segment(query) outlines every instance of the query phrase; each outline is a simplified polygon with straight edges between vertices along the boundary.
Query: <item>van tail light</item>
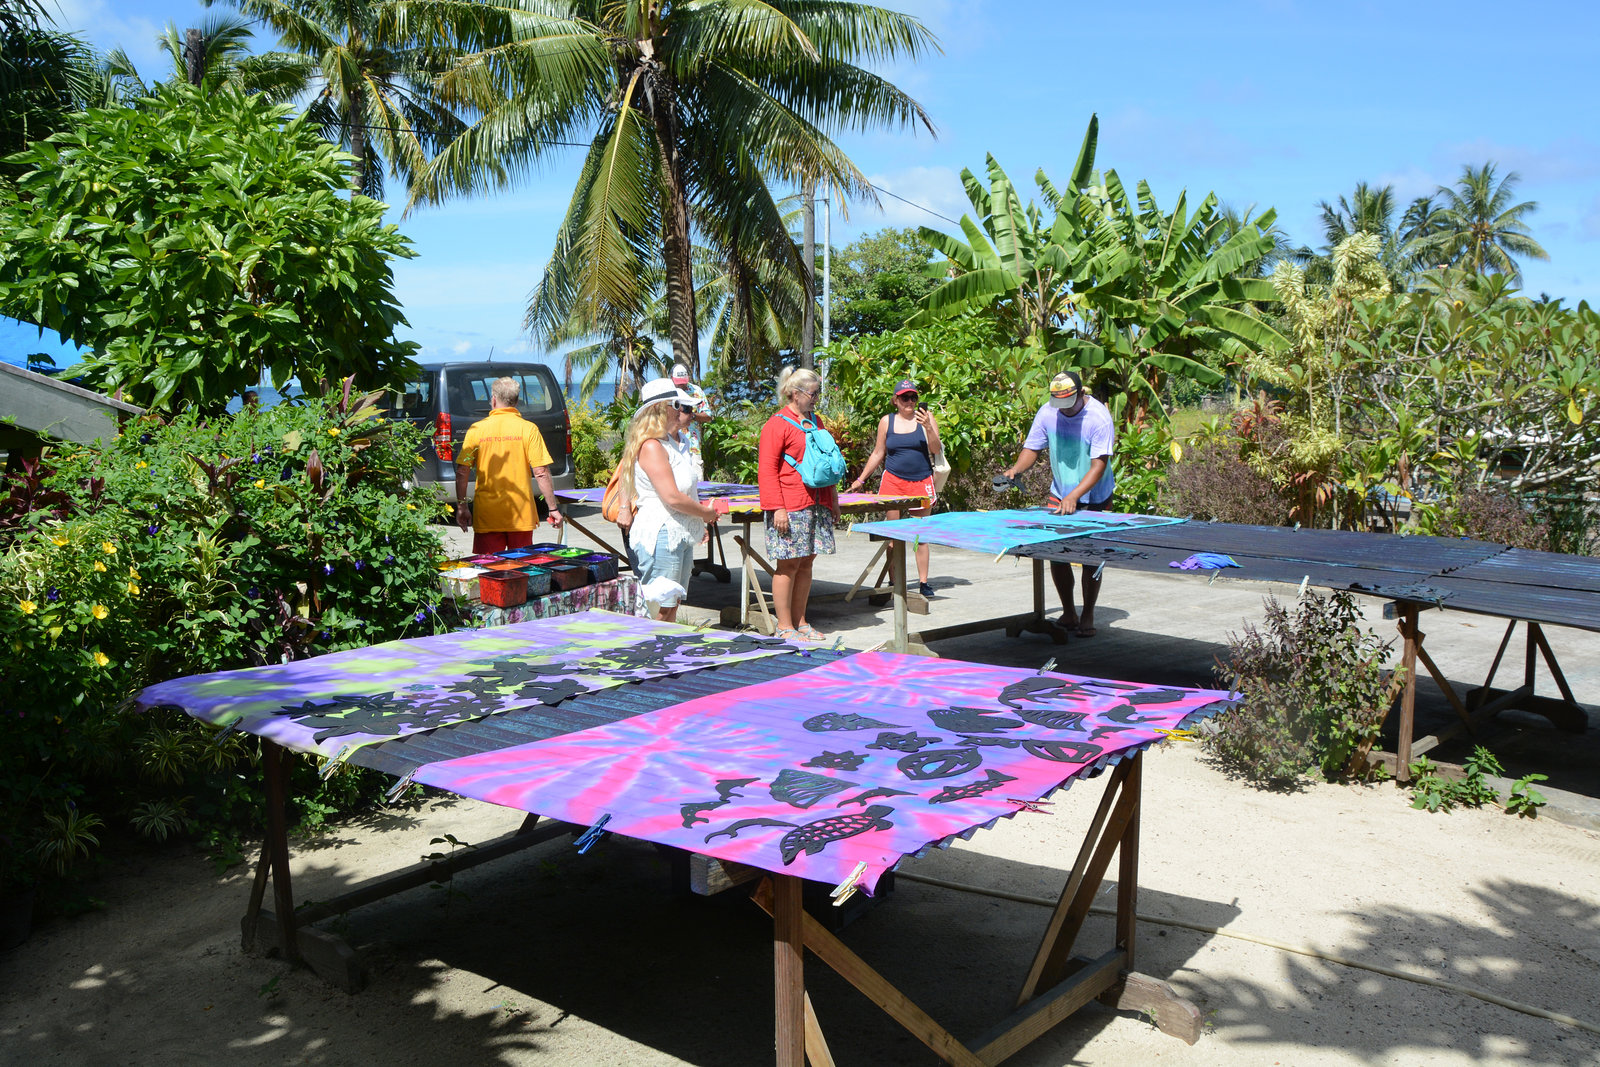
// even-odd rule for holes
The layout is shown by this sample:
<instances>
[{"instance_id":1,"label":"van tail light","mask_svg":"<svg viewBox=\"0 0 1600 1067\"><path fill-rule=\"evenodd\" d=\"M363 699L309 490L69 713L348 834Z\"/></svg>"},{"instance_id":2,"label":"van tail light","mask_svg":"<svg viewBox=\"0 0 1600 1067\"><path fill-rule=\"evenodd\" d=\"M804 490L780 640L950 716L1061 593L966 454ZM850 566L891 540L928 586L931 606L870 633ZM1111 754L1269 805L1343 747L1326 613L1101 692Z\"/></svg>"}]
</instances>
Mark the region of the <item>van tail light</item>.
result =
<instances>
[{"instance_id":1,"label":"van tail light","mask_svg":"<svg viewBox=\"0 0 1600 1067\"><path fill-rule=\"evenodd\" d=\"M566 454L569 458L569 463L572 455L573 449L570 411L564 411L563 414L565 445Z\"/></svg>"},{"instance_id":2,"label":"van tail light","mask_svg":"<svg viewBox=\"0 0 1600 1067\"><path fill-rule=\"evenodd\" d=\"M452 416L448 413L441 412L437 418L433 441L434 446L438 459L442 461L453 461L453 453Z\"/></svg>"}]
</instances>

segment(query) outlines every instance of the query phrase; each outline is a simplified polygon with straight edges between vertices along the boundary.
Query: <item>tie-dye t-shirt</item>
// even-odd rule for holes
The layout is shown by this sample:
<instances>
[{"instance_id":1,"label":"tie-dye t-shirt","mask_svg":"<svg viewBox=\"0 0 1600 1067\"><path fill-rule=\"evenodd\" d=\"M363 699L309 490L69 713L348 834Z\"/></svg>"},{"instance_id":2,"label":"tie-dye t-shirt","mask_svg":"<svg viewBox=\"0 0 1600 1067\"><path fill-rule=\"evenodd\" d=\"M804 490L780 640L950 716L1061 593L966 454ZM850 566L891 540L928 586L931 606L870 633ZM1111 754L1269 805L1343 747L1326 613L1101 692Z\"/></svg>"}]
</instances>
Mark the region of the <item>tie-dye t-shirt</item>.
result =
<instances>
[{"instance_id":1,"label":"tie-dye t-shirt","mask_svg":"<svg viewBox=\"0 0 1600 1067\"><path fill-rule=\"evenodd\" d=\"M1083 407L1076 416L1069 416L1048 403L1038 411L1024 442L1024 447L1037 452L1048 452L1052 473L1052 495L1060 497L1072 491L1089 472L1092 459L1102 457L1107 460L1107 471L1079 502L1096 505L1111 498L1114 488L1114 476L1110 464L1114 441L1113 420L1106 406L1091 397L1085 397Z\"/></svg>"}]
</instances>

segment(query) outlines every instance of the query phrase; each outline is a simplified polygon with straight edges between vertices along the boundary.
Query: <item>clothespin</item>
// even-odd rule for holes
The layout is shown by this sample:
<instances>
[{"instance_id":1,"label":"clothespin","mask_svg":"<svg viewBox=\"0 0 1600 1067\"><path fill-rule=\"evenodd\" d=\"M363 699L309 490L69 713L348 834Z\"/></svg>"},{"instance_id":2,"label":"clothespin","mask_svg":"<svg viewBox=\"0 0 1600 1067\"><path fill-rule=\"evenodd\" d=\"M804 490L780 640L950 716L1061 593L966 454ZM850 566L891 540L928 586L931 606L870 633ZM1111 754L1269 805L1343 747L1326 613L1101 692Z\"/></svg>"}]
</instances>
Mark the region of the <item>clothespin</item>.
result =
<instances>
[{"instance_id":1,"label":"clothespin","mask_svg":"<svg viewBox=\"0 0 1600 1067\"><path fill-rule=\"evenodd\" d=\"M402 793L412 785L415 768L400 778L385 794L385 803L394 803Z\"/></svg>"},{"instance_id":2,"label":"clothespin","mask_svg":"<svg viewBox=\"0 0 1600 1067\"><path fill-rule=\"evenodd\" d=\"M221 728L212 739L212 743L219 746L230 736L238 731L238 724L240 720L236 720Z\"/></svg>"},{"instance_id":3,"label":"clothespin","mask_svg":"<svg viewBox=\"0 0 1600 1067\"><path fill-rule=\"evenodd\" d=\"M857 864L848 877L844 880L829 893L835 907L842 906L857 891L860 878L866 873L867 867L866 861L862 861Z\"/></svg>"},{"instance_id":4,"label":"clothespin","mask_svg":"<svg viewBox=\"0 0 1600 1067\"><path fill-rule=\"evenodd\" d=\"M348 744L340 749L335 755L325 760L320 769L320 776L323 781L328 780L346 760L357 746Z\"/></svg>"},{"instance_id":5,"label":"clothespin","mask_svg":"<svg viewBox=\"0 0 1600 1067\"><path fill-rule=\"evenodd\" d=\"M1309 582L1309 575L1305 575L1300 584L1297 596L1302 599L1305 596Z\"/></svg>"},{"instance_id":6,"label":"clothespin","mask_svg":"<svg viewBox=\"0 0 1600 1067\"><path fill-rule=\"evenodd\" d=\"M1208 580L1208 586L1213 585L1220 572L1221 571L1213 569Z\"/></svg>"},{"instance_id":7,"label":"clothespin","mask_svg":"<svg viewBox=\"0 0 1600 1067\"><path fill-rule=\"evenodd\" d=\"M1094 581L1099 581L1101 577L1101 574L1105 565L1103 560L1095 569L1093 575Z\"/></svg>"},{"instance_id":8,"label":"clothespin","mask_svg":"<svg viewBox=\"0 0 1600 1067\"><path fill-rule=\"evenodd\" d=\"M1027 800L1019 798L1005 798L1006 802L1017 805L1020 811L1026 811L1047 814L1054 814L1049 809L1053 802L1044 800Z\"/></svg>"},{"instance_id":9,"label":"clothespin","mask_svg":"<svg viewBox=\"0 0 1600 1067\"><path fill-rule=\"evenodd\" d=\"M1189 742L1197 741L1194 729L1188 729L1156 728L1155 732L1164 736L1168 739L1172 740L1191 741Z\"/></svg>"},{"instance_id":10,"label":"clothespin","mask_svg":"<svg viewBox=\"0 0 1600 1067\"><path fill-rule=\"evenodd\" d=\"M1297 531L1301 528L1301 524L1298 520L1294 525L1293 529Z\"/></svg>"},{"instance_id":11,"label":"clothespin","mask_svg":"<svg viewBox=\"0 0 1600 1067\"><path fill-rule=\"evenodd\" d=\"M1053 670L1057 664L1057 659L1052 656L1039 670L1039 674L1047 673Z\"/></svg>"},{"instance_id":12,"label":"clothespin","mask_svg":"<svg viewBox=\"0 0 1600 1067\"><path fill-rule=\"evenodd\" d=\"M576 839L574 843L579 854L584 854L606 834L603 828L611 818L610 814L603 814L592 826Z\"/></svg>"}]
</instances>

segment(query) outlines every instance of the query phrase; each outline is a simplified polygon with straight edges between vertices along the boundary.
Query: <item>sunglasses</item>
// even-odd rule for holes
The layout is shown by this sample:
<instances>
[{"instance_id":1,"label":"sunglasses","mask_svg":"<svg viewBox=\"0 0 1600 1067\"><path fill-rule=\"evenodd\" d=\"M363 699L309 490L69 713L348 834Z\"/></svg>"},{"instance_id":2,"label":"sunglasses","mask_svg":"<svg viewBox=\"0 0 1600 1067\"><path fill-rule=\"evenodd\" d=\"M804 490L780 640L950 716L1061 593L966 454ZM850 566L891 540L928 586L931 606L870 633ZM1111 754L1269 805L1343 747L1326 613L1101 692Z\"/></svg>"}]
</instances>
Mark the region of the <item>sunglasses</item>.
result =
<instances>
[{"instance_id":1,"label":"sunglasses","mask_svg":"<svg viewBox=\"0 0 1600 1067\"><path fill-rule=\"evenodd\" d=\"M684 413L693 413L695 409L694 405L690 405L680 402L674 401L672 405L675 410Z\"/></svg>"}]
</instances>

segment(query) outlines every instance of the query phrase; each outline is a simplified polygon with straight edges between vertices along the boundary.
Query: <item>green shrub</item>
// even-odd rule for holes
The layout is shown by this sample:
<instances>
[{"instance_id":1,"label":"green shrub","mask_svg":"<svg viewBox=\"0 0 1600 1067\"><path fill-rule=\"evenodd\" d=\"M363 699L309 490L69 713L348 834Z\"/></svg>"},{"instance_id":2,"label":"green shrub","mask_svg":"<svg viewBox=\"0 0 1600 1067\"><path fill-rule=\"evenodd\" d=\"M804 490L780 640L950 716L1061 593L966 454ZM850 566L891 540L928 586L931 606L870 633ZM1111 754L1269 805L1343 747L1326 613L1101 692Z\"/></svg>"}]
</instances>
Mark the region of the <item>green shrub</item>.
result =
<instances>
[{"instance_id":1,"label":"green shrub","mask_svg":"<svg viewBox=\"0 0 1600 1067\"><path fill-rule=\"evenodd\" d=\"M23 881L32 873L27 857L82 858L63 842L92 815L113 827L132 823L159 837L187 827L218 835L255 822L258 809L248 765L255 747L234 737L216 744L215 731L183 716L119 714L118 705L146 684L186 674L264 664L439 631L438 538L427 525L442 509L433 497L404 488L417 460L418 430L380 419L375 409L344 396L208 421L194 415L130 422L112 443L67 451L33 494L10 492L7 501L55 501L53 506L14 513L0 526L0 636L10 651L0 670L0 858L0 880ZM297 761L302 796L337 795L363 776L318 783L308 762Z\"/></svg>"},{"instance_id":2,"label":"green shrub","mask_svg":"<svg viewBox=\"0 0 1600 1067\"><path fill-rule=\"evenodd\" d=\"M1401 672L1383 667L1390 646L1362 627L1352 595L1342 591L1325 598L1309 592L1290 609L1268 596L1264 632L1247 625L1242 635L1229 634L1229 659L1215 668L1219 682L1241 695L1240 706L1215 720L1215 728L1203 736L1204 747L1228 769L1263 786L1288 786L1306 774L1333 778L1364 775L1367 755L1401 682Z\"/></svg>"}]
</instances>

